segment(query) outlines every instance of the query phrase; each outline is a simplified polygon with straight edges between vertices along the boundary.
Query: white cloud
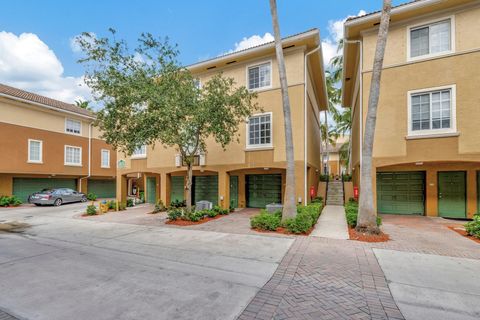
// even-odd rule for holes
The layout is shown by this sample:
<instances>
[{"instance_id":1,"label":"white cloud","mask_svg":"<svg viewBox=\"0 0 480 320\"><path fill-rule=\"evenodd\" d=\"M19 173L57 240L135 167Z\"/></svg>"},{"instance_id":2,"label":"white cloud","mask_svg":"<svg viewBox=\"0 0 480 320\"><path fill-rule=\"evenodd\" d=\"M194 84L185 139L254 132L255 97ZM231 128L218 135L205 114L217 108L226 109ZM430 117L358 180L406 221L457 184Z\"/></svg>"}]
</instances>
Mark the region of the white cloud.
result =
<instances>
[{"instance_id":1,"label":"white cloud","mask_svg":"<svg viewBox=\"0 0 480 320\"><path fill-rule=\"evenodd\" d=\"M36 34L30 33L23 33L18 36L10 32L0 31L0 82L15 87L40 94L48 97L71 103L78 99L87 100L91 100L91 93L88 87L84 84L83 77L73 77L64 75L64 69L61 63L55 54Z\"/></svg>"},{"instance_id":2,"label":"white cloud","mask_svg":"<svg viewBox=\"0 0 480 320\"><path fill-rule=\"evenodd\" d=\"M328 24L328 28L329 34L322 42L322 47L325 65L328 65L333 57L337 55L337 42L343 38L344 24L348 18L353 17L362 16L366 14L366 10L360 10L357 15L353 16L349 16L343 19L337 20L330 20Z\"/></svg>"},{"instance_id":3,"label":"white cloud","mask_svg":"<svg viewBox=\"0 0 480 320\"><path fill-rule=\"evenodd\" d=\"M232 49L225 53L224 54L232 53L238 51L246 49L260 45L266 43L274 41L274 36L268 32L263 35L264 36L257 35L253 35L249 37L244 37L240 42L236 42L234 45L234 49Z\"/></svg>"}]
</instances>

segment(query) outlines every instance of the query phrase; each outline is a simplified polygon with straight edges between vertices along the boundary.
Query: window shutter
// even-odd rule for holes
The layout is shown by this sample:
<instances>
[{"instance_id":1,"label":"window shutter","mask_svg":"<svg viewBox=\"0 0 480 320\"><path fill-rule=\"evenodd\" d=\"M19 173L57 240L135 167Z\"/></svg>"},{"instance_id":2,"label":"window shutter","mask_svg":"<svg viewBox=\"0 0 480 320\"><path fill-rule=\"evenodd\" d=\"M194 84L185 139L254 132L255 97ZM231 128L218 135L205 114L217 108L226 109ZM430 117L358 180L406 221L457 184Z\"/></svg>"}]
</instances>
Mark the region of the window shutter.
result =
<instances>
[{"instance_id":1,"label":"window shutter","mask_svg":"<svg viewBox=\"0 0 480 320\"><path fill-rule=\"evenodd\" d=\"M175 157L175 165L176 167L180 167L181 165L181 155L179 154L178 153Z\"/></svg>"}]
</instances>

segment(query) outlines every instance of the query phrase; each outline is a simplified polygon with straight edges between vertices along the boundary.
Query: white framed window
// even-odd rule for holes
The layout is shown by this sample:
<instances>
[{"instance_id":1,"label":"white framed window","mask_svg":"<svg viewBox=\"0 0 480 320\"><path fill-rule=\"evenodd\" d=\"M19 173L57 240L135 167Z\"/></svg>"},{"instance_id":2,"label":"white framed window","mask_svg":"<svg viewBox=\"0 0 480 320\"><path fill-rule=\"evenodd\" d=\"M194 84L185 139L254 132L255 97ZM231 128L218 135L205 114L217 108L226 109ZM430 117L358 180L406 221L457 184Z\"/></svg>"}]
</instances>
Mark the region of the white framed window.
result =
<instances>
[{"instance_id":1,"label":"white framed window","mask_svg":"<svg viewBox=\"0 0 480 320\"><path fill-rule=\"evenodd\" d=\"M43 163L43 142L40 140L28 139L28 158L27 162L30 163Z\"/></svg>"},{"instance_id":2,"label":"white framed window","mask_svg":"<svg viewBox=\"0 0 480 320\"><path fill-rule=\"evenodd\" d=\"M272 62L268 61L263 63L249 66L247 66L247 81L248 89L252 90L256 90L266 88L270 88L272 81L272 74L271 70L272 66Z\"/></svg>"},{"instance_id":3,"label":"white framed window","mask_svg":"<svg viewBox=\"0 0 480 320\"><path fill-rule=\"evenodd\" d=\"M146 158L147 154L147 149L146 145L143 145L135 149L131 156L132 159Z\"/></svg>"},{"instance_id":4,"label":"white framed window","mask_svg":"<svg viewBox=\"0 0 480 320\"><path fill-rule=\"evenodd\" d=\"M408 50L407 54L408 60L414 60L427 58L449 53L454 52L455 41L454 26L454 16L448 18L429 22L418 25L411 26L407 28L407 50Z\"/></svg>"},{"instance_id":5,"label":"white framed window","mask_svg":"<svg viewBox=\"0 0 480 320\"><path fill-rule=\"evenodd\" d=\"M447 86L410 91L408 93L408 136L428 135L456 133L456 85Z\"/></svg>"},{"instance_id":6,"label":"white framed window","mask_svg":"<svg viewBox=\"0 0 480 320\"><path fill-rule=\"evenodd\" d=\"M82 125L81 121L66 118L65 125L65 132L71 134L80 135L81 133L81 129Z\"/></svg>"},{"instance_id":7,"label":"white framed window","mask_svg":"<svg viewBox=\"0 0 480 320\"><path fill-rule=\"evenodd\" d=\"M248 119L247 126L247 148L260 148L271 147L273 146L272 139L273 136L272 131L272 112L266 112L268 113L259 114L252 116Z\"/></svg>"},{"instance_id":8,"label":"white framed window","mask_svg":"<svg viewBox=\"0 0 480 320\"><path fill-rule=\"evenodd\" d=\"M110 168L110 151L106 149L102 149L101 152L101 168Z\"/></svg>"},{"instance_id":9,"label":"white framed window","mask_svg":"<svg viewBox=\"0 0 480 320\"><path fill-rule=\"evenodd\" d=\"M81 166L82 164L82 149L81 147L65 145L65 165L74 166Z\"/></svg>"}]
</instances>

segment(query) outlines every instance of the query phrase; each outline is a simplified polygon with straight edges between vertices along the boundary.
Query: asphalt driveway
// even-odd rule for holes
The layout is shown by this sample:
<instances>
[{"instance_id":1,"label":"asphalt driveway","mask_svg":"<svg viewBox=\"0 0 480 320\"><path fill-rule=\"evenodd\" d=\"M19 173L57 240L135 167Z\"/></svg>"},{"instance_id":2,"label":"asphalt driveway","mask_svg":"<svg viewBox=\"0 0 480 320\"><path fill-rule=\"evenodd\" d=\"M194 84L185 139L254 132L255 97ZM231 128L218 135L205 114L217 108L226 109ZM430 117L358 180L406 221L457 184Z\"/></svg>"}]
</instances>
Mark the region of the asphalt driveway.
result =
<instances>
[{"instance_id":1,"label":"asphalt driveway","mask_svg":"<svg viewBox=\"0 0 480 320\"><path fill-rule=\"evenodd\" d=\"M22 233L0 233L0 308L15 316L25 319L233 319L240 313L264 284L268 281L292 243L293 239L253 235L231 234L208 231L189 230L72 219L85 209L85 204L73 204L60 207L6 209L0 211L0 220L26 222L32 226Z\"/></svg>"}]
</instances>

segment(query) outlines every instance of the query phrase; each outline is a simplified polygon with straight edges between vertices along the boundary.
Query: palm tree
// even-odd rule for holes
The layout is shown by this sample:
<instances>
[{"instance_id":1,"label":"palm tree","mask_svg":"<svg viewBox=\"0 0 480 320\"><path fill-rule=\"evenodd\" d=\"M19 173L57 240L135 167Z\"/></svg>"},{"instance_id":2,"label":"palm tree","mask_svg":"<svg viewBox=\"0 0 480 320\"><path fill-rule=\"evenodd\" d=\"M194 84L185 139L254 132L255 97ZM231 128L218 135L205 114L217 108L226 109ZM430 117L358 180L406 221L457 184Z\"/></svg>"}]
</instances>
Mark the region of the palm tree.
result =
<instances>
[{"instance_id":1,"label":"palm tree","mask_svg":"<svg viewBox=\"0 0 480 320\"><path fill-rule=\"evenodd\" d=\"M276 55L278 65L280 80L283 106L284 124L286 144L286 184L282 220L295 217L297 213L295 197L295 175L294 152L291 118L290 104L289 100L287 79L284 59L277 12L276 0L270 0L270 7L274 32Z\"/></svg>"},{"instance_id":2,"label":"palm tree","mask_svg":"<svg viewBox=\"0 0 480 320\"><path fill-rule=\"evenodd\" d=\"M81 100L79 99L75 101L75 105L78 107L88 110L92 110L91 109L89 105L90 102L85 100Z\"/></svg>"},{"instance_id":3,"label":"palm tree","mask_svg":"<svg viewBox=\"0 0 480 320\"><path fill-rule=\"evenodd\" d=\"M373 67L369 96L367 116L365 125L363 146L362 147L362 160L360 189L361 191L357 224L356 228L358 231L365 232L372 234L378 234L380 230L377 225L377 214L374 207L372 173L372 156L375 130L378 104L380 92L380 83L389 25L391 8L391 0L384 0L380 21Z\"/></svg>"}]
</instances>

